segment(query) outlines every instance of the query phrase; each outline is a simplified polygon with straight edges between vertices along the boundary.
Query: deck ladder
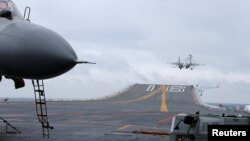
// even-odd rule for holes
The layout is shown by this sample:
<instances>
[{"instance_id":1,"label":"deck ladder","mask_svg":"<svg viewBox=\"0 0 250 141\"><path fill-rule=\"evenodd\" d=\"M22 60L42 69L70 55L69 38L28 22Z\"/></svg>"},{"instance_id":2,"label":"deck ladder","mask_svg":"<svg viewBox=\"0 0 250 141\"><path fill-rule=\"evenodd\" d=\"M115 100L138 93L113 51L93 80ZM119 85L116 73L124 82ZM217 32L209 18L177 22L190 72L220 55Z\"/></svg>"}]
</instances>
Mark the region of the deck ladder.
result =
<instances>
[{"instance_id":1,"label":"deck ladder","mask_svg":"<svg viewBox=\"0 0 250 141\"><path fill-rule=\"evenodd\" d=\"M53 127L49 125L48 117L47 112L46 100L45 96L44 85L43 80L32 80L32 82L34 90L35 97L36 111L39 122L43 125L42 126L43 137L47 137L48 138L50 137L49 130L52 129L53 129Z\"/></svg>"}]
</instances>

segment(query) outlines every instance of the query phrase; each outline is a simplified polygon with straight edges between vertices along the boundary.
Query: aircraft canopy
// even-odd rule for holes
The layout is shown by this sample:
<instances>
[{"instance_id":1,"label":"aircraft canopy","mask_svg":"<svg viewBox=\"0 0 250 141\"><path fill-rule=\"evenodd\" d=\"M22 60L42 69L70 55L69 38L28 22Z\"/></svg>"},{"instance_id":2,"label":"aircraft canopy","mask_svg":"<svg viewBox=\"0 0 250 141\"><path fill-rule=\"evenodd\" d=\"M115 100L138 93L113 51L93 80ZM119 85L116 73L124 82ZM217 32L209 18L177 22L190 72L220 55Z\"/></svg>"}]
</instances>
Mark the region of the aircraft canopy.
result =
<instances>
[{"instance_id":1,"label":"aircraft canopy","mask_svg":"<svg viewBox=\"0 0 250 141\"><path fill-rule=\"evenodd\" d=\"M0 12L3 10L7 10L11 11L12 15L13 15L13 17L19 18L23 18L16 6L11 0L0 0Z\"/></svg>"}]
</instances>

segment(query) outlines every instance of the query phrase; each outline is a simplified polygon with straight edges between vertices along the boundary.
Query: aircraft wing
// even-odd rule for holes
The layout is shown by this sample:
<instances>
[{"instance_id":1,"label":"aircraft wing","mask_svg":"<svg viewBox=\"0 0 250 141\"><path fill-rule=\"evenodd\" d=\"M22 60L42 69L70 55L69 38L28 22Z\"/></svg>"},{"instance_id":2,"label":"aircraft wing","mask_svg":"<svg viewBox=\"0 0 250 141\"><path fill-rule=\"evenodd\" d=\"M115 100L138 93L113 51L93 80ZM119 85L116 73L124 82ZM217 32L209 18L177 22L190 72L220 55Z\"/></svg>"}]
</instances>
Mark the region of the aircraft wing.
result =
<instances>
[{"instance_id":1,"label":"aircraft wing","mask_svg":"<svg viewBox=\"0 0 250 141\"><path fill-rule=\"evenodd\" d=\"M202 64L192 63L191 66L199 66L204 65L206 64Z\"/></svg>"},{"instance_id":2,"label":"aircraft wing","mask_svg":"<svg viewBox=\"0 0 250 141\"><path fill-rule=\"evenodd\" d=\"M178 66L180 64L177 62L173 63L171 63L169 64L176 65Z\"/></svg>"}]
</instances>

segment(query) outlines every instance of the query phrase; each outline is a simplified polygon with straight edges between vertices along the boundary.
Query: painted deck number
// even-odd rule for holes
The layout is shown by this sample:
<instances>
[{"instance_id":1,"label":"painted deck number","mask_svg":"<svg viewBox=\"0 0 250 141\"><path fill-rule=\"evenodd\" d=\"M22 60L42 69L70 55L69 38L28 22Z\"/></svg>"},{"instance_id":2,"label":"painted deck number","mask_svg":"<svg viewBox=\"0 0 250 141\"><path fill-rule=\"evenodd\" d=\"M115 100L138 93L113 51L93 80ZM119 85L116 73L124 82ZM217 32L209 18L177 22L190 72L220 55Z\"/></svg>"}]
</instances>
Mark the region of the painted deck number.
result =
<instances>
[{"instance_id":1,"label":"painted deck number","mask_svg":"<svg viewBox=\"0 0 250 141\"><path fill-rule=\"evenodd\" d=\"M146 91L153 91L155 87L155 85L149 85Z\"/></svg>"},{"instance_id":2,"label":"painted deck number","mask_svg":"<svg viewBox=\"0 0 250 141\"><path fill-rule=\"evenodd\" d=\"M166 92L170 92L179 93L185 92L185 88L187 87L184 86L167 86L166 88Z\"/></svg>"}]
</instances>

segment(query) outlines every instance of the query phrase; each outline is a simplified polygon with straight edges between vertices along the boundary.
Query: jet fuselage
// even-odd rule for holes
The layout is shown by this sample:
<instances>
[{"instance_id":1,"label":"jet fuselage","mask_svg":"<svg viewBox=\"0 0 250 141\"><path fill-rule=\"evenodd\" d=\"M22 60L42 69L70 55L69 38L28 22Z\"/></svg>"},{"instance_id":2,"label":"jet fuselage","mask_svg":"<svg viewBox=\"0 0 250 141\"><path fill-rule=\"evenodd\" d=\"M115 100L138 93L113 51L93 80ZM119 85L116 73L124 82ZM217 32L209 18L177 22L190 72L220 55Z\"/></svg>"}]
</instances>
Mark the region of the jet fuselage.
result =
<instances>
[{"instance_id":1,"label":"jet fuselage","mask_svg":"<svg viewBox=\"0 0 250 141\"><path fill-rule=\"evenodd\" d=\"M21 16L18 16L18 13L15 13L17 9L6 10L11 13L11 17L9 17L9 13L6 14L6 11L2 11L0 7L0 76L14 77L28 79L46 79L58 76L66 72L75 66L77 62L77 58L76 54L68 42L64 39L58 34L48 29L33 23L23 20ZM0 2L7 2L7 4L14 4L8 0L0 0Z\"/></svg>"}]
</instances>

